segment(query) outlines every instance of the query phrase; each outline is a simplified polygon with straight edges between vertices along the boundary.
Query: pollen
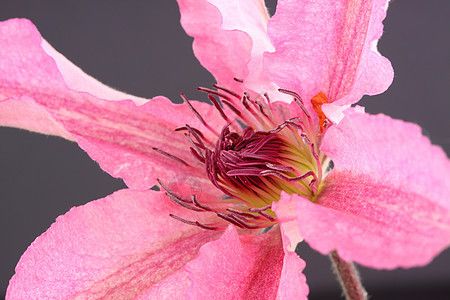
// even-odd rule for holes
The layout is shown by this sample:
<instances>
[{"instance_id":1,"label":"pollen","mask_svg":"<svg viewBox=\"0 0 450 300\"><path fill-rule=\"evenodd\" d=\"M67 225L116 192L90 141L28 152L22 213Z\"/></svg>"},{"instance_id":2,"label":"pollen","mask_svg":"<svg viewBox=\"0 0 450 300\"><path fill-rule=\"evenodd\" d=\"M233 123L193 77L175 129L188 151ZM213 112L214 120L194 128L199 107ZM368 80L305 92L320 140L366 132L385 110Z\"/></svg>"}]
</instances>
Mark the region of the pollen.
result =
<instances>
[{"instance_id":1,"label":"pollen","mask_svg":"<svg viewBox=\"0 0 450 300\"><path fill-rule=\"evenodd\" d=\"M322 110L322 105L326 103L328 103L328 99L324 93L323 92L319 92L318 94L311 99L311 103L313 107L319 118L319 122L321 130L323 131L323 130L326 118L327 119L325 115Z\"/></svg>"}]
</instances>

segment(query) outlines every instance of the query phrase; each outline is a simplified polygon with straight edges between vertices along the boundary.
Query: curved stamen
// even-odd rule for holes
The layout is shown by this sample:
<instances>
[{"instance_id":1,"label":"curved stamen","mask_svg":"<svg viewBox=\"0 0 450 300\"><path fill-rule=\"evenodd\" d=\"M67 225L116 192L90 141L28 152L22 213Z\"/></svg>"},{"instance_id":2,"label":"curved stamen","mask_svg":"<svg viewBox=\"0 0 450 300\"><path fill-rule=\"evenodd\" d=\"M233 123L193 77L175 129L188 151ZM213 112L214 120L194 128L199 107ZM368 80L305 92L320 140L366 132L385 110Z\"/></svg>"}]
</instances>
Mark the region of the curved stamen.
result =
<instances>
[{"instance_id":1,"label":"curved stamen","mask_svg":"<svg viewBox=\"0 0 450 300\"><path fill-rule=\"evenodd\" d=\"M152 151L153 150L159 153L176 161L185 165L185 166L189 166L189 164L183 160L175 156L160 149L155 147L152 147Z\"/></svg>"},{"instance_id":2,"label":"curved stamen","mask_svg":"<svg viewBox=\"0 0 450 300\"><path fill-rule=\"evenodd\" d=\"M197 221L189 221L187 220L172 214L169 214L169 216L177 220L186 224L187 224L200 227L204 229L211 230L219 230L219 227L205 224L201 223Z\"/></svg>"}]
</instances>

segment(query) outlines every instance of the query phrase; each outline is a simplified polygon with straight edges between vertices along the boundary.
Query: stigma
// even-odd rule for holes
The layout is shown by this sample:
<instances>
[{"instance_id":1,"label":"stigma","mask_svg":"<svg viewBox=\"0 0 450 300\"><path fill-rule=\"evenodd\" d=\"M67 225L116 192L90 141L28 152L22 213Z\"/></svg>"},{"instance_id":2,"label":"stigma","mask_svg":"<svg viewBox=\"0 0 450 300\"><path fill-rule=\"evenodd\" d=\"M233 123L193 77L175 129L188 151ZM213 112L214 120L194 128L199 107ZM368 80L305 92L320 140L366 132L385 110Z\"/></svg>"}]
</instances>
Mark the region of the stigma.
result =
<instances>
[{"instance_id":1,"label":"stigma","mask_svg":"<svg viewBox=\"0 0 450 300\"><path fill-rule=\"evenodd\" d=\"M209 224L203 224L197 221L190 221L174 215L170 216L184 223L211 230L222 230L226 228L226 223L231 223L243 229L254 229L270 227L276 224L276 217L270 206L279 200L282 192L301 195L313 201L320 190L324 172L328 161L326 157L319 149L323 134L331 124L322 113L317 98L323 103L327 103L326 96L322 93L312 99L313 111L308 111L299 95L294 91L279 89L280 95L291 97L298 109L291 110L289 104L270 100L267 93L255 96L245 92L241 95L221 86L213 85L214 89L197 88L206 94L222 118L226 121L226 125L219 131L208 124L192 105L187 97L181 94L184 101L201 123L217 137L216 141L206 140L203 132L187 124L174 130L183 131L191 146L188 150L204 167L204 171L213 186L223 192L223 205L218 208L212 207L199 202L195 194L189 200L171 191L169 187L159 180L160 185L171 200L190 210L214 213L219 221ZM161 149L153 149L157 152L181 163L185 162ZM292 111L297 112L293 116Z\"/></svg>"}]
</instances>

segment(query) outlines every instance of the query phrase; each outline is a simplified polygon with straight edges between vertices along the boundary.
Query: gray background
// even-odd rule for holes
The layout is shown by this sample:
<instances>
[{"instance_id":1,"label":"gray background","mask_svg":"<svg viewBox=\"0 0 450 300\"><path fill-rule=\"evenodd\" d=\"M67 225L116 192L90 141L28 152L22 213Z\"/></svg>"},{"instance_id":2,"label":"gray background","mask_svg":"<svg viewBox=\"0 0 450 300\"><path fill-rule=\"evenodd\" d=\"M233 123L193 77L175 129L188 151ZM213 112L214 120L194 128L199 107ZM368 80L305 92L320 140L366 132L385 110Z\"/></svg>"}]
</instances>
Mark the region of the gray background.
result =
<instances>
[{"instance_id":1,"label":"gray background","mask_svg":"<svg viewBox=\"0 0 450 300\"><path fill-rule=\"evenodd\" d=\"M34 22L42 34L55 48L88 73L105 83L118 89L147 98L162 94L177 102L180 90L193 98L197 96L195 87L212 85L213 79L199 64L192 54L190 38L185 35L179 23L179 12L175 1L46 1L17 1L0 4L0 20L16 17L26 17ZM0 128L0 235L0 295L4 295L8 281L20 256L34 239L48 228L58 215L63 214L73 206L103 197L124 186L121 180L114 179L102 171L76 144L60 139L8 128ZM362 103L370 113L382 112L395 117L420 124L432 141L450 152L450 124L449 117L450 77L449 0L392 1L385 23L385 33L379 44L380 51L392 61L396 74L393 85L382 95L363 99ZM361 268L364 284L375 299L445 299L450 293L450 251L446 250L427 267L407 270L381 271ZM330 270L328 259L316 253L304 243L299 248L302 257L307 263L306 272L311 291L310 299L339 298L340 290ZM275 1L270 2L270 12L274 13Z\"/></svg>"}]
</instances>

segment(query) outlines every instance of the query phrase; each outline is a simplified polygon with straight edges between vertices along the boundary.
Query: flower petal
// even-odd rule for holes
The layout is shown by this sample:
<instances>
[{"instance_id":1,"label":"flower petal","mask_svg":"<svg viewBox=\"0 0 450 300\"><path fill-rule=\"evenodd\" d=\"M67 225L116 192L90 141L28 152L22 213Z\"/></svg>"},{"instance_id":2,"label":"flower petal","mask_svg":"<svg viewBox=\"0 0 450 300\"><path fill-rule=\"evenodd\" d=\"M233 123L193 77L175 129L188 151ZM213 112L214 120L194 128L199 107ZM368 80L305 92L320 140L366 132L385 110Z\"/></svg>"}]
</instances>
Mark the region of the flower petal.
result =
<instances>
[{"instance_id":1,"label":"flower petal","mask_svg":"<svg viewBox=\"0 0 450 300\"><path fill-rule=\"evenodd\" d=\"M57 94L61 90L83 91L104 99L116 100L129 99L141 104L148 100L125 94L107 87L85 73L52 48L42 37L30 21L23 19L12 19L0 23L0 42L2 46L0 50L0 105L2 112L0 116L0 124L6 126L12 126L48 134L58 135L73 140L67 132L53 118L45 109L41 108L29 98L22 96L27 94L25 90L45 90Z\"/></svg>"},{"instance_id":2,"label":"flower petal","mask_svg":"<svg viewBox=\"0 0 450 300\"><path fill-rule=\"evenodd\" d=\"M308 288L305 282L305 278L301 271L304 267L304 262L293 252L297 259L284 254L279 229L274 229L262 235L238 235L234 227L230 226L219 240L207 244L201 248L199 257L186 265L192 285L187 294L189 299L217 299L217 294L222 299L289 299L298 292L303 295L307 294ZM302 282L303 284L294 286L294 282ZM283 265L292 262L296 262L291 265Z\"/></svg>"},{"instance_id":3,"label":"flower petal","mask_svg":"<svg viewBox=\"0 0 450 300\"><path fill-rule=\"evenodd\" d=\"M263 56L264 52L272 52L275 50L270 41L267 32L267 23L269 16L263 0L249 0L245 1L239 0L231 0L227 1L215 0L209 0L209 2L217 7L221 13L222 21L221 29L226 30L238 30L247 33L252 42L251 55L250 59L247 65L248 69L248 75L243 82L247 88L259 93L265 92L272 93L277 90L277 86L273 84L264 71L263 66Z\"/></svg>"},{"instance_id":4,"label":"flower petal","mask_svg":"<svg viewBox=\"0 0 450 300\"><path fill-rule=\"evenodd\" d=\"M370 175L377 183L387 186L395 187L401 190L421 195L450 210L450 161L440 147L432 145L427 137L422 136L420 127L415 124L393 119L384 115L370 115L363 112L357 107L345 111L346 117L336 126L332 126L327 132L323 142L321 148L334 162L334 170L340 172L350 172L357 175L362 174Z\"/></svg>"},{"instance_id":5,"label":"flower petal","mask_svg":"<svg viewBox=\"0 0 450 300\"><path fill-rule=\"evenodd\" d=\"M242 85L232 79L234 78L245 79L248 74L247 64L251 58L252 46L252 38L246 33L240 30L228 30L227 26L237 27L237 22L233 24L230 18L231 8L224 4L216 6L205 0L178 0L181 16L181 23L187 34L194 37L193 49L195 55L204 67L210 71L220 85L224 86L237 92L242 92ZM267 18L266 13L261 6L258 10L253 10L253 15L249 17L251 23L257 26ZM242 6L247 9L261 5L260 1L242 1ZM237 9L234 13L238 15L237 21L241 22L243 16ZM222 27L222 20L224 21L225 28ZM256 31L261 29L252 27Z\"/></svg>"},{"instance_id":6,"label":"flower petal","mask_svg":"<svg viewBox=\"0 0 450 300\"><path fill-rule=\"evenodd\" d=\"M43 132L64 135L76 140L102 168L113 176L123 178L128 185L134 188L143 189L151 187L155 182L155 177L181 181L203 175L203 167L189 152L191 145L182 132L175 133L173 129L188 124L202 131L207 139L214 139L215 135L207 130L186 105L175 105L162 96L148 101L132 97L105 87L81 71L43 41L36 29L28 20L11 20L2 23L1 27L4 47L0 51L0 95L7 100L0 102L0 106L6 109L6 114L2 117L5 124ZM212 128L221 128L225 123L218 115L213 106L202 103L192 103ZM153 149L156 148L176 156L184 162L179 162ZM107 97L116 100L126 97L124 101L111 101ZM15 123L9 120L15 119Z\"/></svg>"},{"instance_id":7,"label":"flower petal","mask_svg":"<svg viewBox=\"0 0 450 300\"><path fill-rule=\"evenodd\" d=\"M280 200L272 204L272 208L276 215L279 223L282 237L285 255L283 264L283 268L279 286L277 299L306 299L310 289L306 283L306 278L302 272L299 277L299 271L305 269L305 262L299 257L295 251L297 244L304 239L300 236L298 225L296 218L295 200L291 196L284 192L282 192Z\"/></svg>"},{"instance_id":8,"label":"flower petal","mask_svg":"<svg viewBox=\"0 0 450 300\"><path fill-rule=\"evenodd\" d=\"M360 0L330 1L299 1L284 0L278 2L276 14L270 20L268 26L269 37L276 49L275 53L268 53L265 62L267 71L274 82L284 88L297 91L305 100L309 100L319 92L324 92L330 102L341 100L336 104L348 104L357 102L364 94L374 95L385 91L391 83L393 78L393 72L390 62L379 54L376 48L376 44L382 33L382 21L386 14L388 0L380 0L364 1Z\"/></svg>"},{"instance_id":9,"label":"flower petal","mask_svg":"<svg viewBox=\"0 0 450 300\"><path fill-rule=\"evenodd\" d=\"M144 293L158 299L159 292L165 292L174 298L189 286L185 275L180 273L185 264L197 256L197 251L203 243L216 239L220 233L212 231L206 231L180 222L169 217L168 213L183 214L190 213L172 203L162 192L121 190L105 198L72 209L53 224L48 231L35 240L22 257L16 268L16 273L10 282L7 293L8 299L86 298L101 298L106 296L123 299L131 299Z\"/></svg>"},{"instance_id":10,"label":"flower petal","mask_svg":"<svg viewBox=\"0 0 450 300\"><path fill-rule=\"evenodd\" d=\"M296 202L292 197L285 192L282 192L281 194L280 201L272 203L272 209L275 213L281 229L283 235L283 239L287 242L286 246L289 251L295 251L296 245L304 239L300 235L297 221Z\"/></svg>"},{"instance_id":11,"label":"flower petal","mask_svg":"<svg viewBox=\"0 0 450 300\"><path fill-rule=\"evenodd\" d=\"M416 125L392 119L383 115L372 116L349 109L342 121L328 130L321 149L333 160L335 167L325 180L323 189L319 195L316 204L297 196L298 221L301 234L311 246L322 253L328 253L335 248L343 259L352 260L370 267L381 268L411 267L424 265L450 244L450 163L443 151L439 147L431 145L428 139L420 135L420 128Z\"/></svg>"}]
</instances>

